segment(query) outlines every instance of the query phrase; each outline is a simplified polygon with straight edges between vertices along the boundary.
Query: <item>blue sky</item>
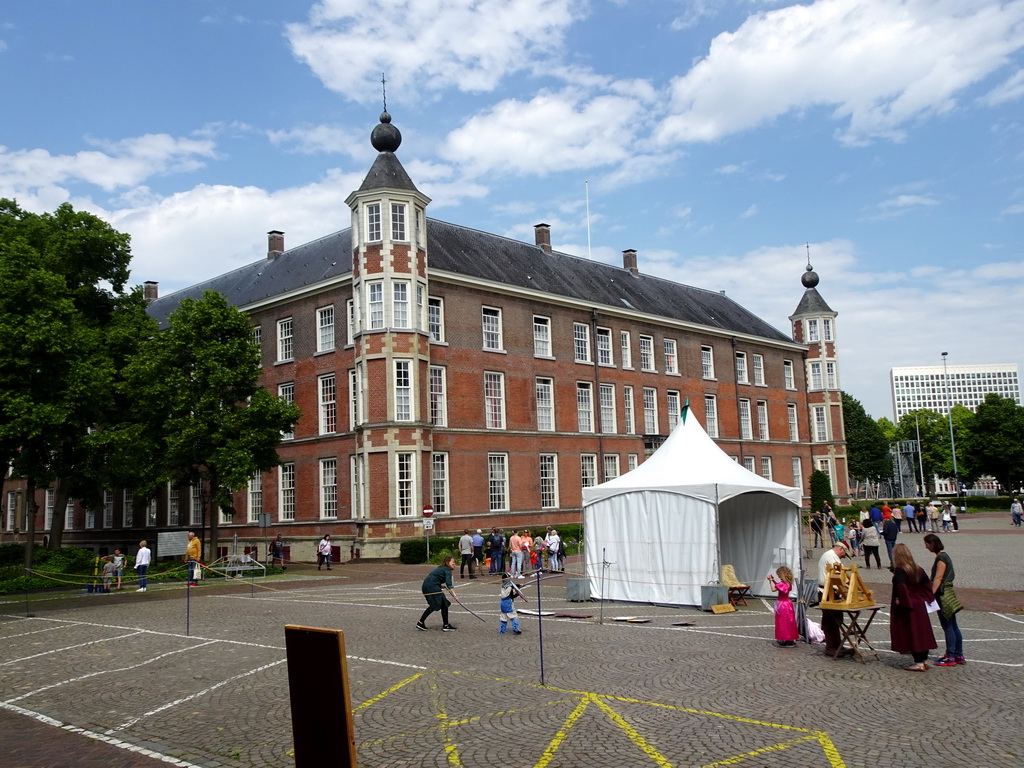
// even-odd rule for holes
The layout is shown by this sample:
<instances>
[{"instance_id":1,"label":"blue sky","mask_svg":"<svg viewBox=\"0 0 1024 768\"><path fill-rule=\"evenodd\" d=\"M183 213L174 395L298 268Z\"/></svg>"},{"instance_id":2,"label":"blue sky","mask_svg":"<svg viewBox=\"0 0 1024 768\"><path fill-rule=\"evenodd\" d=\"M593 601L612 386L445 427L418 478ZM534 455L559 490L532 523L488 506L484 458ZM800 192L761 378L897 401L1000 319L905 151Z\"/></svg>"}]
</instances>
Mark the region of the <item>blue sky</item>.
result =
<instances>
[{"instance_id":1,"label":"blue sky","mask_svg":"<svg viewBox=\"0 0 1024 768\"><path fill-rule=\"evenodd\" d=\"M637 249L641 271L726 293L784 331L799 297L808 244L823 296L836 312L842 386L876 416L892 416L887 374L891 366L938 364L946 350L951 364L1024 361L1024 0L819 0L798 5L764 0L396 0L107 2L18 0L0 6L0 49L5 117L0 125L0 194L40 212L66 202L97 213L133 237L133 280L158 280L162 294L265 256L267 229L284 229L289 247L349 226L345 197L358 186L374 158L368 137L381 112L381 72L387 75L387 107L404 136L398 155L420 189L431 198L430 216L532 242L537 222L552 224L552 243L560 250L620 265L622 249ZM590 191L590 252L585 204Z\"/></svg>"}]
</instances>

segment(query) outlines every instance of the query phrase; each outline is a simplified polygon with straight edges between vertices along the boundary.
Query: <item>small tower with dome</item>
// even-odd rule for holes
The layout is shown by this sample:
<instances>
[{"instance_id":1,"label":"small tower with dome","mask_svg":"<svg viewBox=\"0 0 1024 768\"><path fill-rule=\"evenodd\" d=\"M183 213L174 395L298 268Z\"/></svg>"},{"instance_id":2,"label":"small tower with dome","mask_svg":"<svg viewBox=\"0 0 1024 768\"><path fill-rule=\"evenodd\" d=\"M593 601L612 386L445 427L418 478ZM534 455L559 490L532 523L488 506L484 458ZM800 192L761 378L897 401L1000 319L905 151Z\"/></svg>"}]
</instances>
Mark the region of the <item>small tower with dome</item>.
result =
<instances>
[{"instance_id":1,"label":"small tower with dome","mask_svg":"<svg viewBox=\"0 0 1024 768\"><path fill-rule=\"evenodd\" d=\"M849 493L844 423L842 410L841 381L837 351L836 312L830 308L818 291L819 277L812 267L808 248L808 261L800 281L805 289L797 308L789 318L794 339L808 347L805 357L805 369L812 461L812 469L825 471L831 479L832 489L836 498L845 500Z\"/></svg>"}]
</instances>

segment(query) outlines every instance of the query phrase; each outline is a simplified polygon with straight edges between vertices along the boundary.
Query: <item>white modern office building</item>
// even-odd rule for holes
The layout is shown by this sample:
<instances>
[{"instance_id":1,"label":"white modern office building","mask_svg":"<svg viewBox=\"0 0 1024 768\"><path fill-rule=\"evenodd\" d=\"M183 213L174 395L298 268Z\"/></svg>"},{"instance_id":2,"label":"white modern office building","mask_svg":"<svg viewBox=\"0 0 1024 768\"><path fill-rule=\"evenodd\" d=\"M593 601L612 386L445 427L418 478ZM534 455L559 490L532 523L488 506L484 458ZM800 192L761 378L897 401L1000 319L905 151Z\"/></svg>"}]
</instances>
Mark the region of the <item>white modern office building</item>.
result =
<instances>
[{"instance_id":1,"label":"white modern office building","mask_svg":"<svg viewBox=\"0 0 1024 768\"><path fill-rule=\"evenodd\" d=\"M892 368L890 374L894 418L897 422L904 414L922 409L929 409L947 415L952 405L961 404L974 411L988 393L995 393L1021 404L1018 364L941 365Z\"/></svg>"}]
</instances>

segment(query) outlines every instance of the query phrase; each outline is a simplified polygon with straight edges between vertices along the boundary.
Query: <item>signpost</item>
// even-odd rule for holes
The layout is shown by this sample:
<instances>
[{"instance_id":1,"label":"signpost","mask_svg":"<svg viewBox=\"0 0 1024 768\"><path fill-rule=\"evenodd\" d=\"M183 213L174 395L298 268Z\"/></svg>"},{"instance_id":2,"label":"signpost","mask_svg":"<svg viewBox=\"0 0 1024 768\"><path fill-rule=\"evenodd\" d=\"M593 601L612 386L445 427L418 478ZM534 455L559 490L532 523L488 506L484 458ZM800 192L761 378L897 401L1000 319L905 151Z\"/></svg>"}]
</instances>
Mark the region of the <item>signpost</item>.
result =
<instances>
[{"instance_id":1,"label":"signpost","mask_svg":"<svg viewBox=\"0 0 1024 768\"><path fill-rule=\"evenodd\" d=\"M429 563L430 554L429 543L430 533L434 528L434 522L432 518L434 512L433 508L429 503L423 507L423 524L426 543L426 556Z\"/></svg>"}]
</instances>

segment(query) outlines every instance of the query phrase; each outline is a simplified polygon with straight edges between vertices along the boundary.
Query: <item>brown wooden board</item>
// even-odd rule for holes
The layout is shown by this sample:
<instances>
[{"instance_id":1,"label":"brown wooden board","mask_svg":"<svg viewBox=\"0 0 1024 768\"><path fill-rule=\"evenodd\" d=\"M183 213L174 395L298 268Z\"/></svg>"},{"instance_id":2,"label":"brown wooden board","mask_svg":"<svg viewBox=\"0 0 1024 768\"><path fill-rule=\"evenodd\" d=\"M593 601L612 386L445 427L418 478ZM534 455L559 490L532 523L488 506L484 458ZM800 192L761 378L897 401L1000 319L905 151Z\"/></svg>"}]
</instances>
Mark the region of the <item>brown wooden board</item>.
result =
<instances>
[{"instance_id":1,"label":"brown wooden board","mask_svg":"<svg viewBox=\"0 0 1024 768\"><path fill-rule=\"evenodd\" d=\"M342 768L357 768L356 752L344 636L341 630L285 625L285 636L295 764L296 768L322 768L327 765ZM338 692L336 696L325 696L325 691Z\"/></svg>"},{"instance_id":2,"label":"brown wooden board","mask_svg":"<svg viewBox=\"0 0 1024 768\"><path fill-rule=\"evenodd\" d=\"M736 611L736 607L731 604L722 604L720 605L715 605L711 606L711 612L715 614L721 614Z\"/></svg>"}]
</instances>

